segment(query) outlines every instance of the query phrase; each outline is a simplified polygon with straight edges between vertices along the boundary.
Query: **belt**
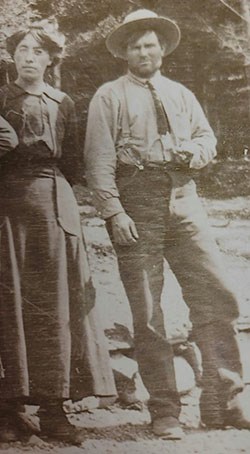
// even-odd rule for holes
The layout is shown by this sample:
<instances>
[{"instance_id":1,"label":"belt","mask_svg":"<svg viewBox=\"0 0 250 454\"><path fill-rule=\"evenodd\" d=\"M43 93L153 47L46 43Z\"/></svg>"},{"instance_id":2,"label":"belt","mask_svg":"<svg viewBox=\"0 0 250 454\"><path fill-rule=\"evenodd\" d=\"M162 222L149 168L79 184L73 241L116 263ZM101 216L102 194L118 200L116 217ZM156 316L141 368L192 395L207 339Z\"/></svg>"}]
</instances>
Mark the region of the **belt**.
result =
<instances>
[{"instance_id":1,"label":"belt","mask_svg":"<svg viewBox=\"0 0 250 454\"><path fill-rule=\"evenodd\" d=\"M177 166L176 165L174 162L170 161L163 161L161 162L149 162L145 163L145 167L155 169L167 170L171 168L172 169Z\"/></svg>"},{"instance_id":2,"label":"belt","mask_svg":"<svg viewBox=\"0 0 250 454\"><path fill-rule=\"evenodd\" d=\"M131 164L119 163L119 165L118 169L125 170L131 170L133 169L138 170L141 172L148 170L170 171L177 171L184 170L184 166L176 163L172 161L152 162L149 161L147 162L135 164Z\"/></svg>"}]
</instances>

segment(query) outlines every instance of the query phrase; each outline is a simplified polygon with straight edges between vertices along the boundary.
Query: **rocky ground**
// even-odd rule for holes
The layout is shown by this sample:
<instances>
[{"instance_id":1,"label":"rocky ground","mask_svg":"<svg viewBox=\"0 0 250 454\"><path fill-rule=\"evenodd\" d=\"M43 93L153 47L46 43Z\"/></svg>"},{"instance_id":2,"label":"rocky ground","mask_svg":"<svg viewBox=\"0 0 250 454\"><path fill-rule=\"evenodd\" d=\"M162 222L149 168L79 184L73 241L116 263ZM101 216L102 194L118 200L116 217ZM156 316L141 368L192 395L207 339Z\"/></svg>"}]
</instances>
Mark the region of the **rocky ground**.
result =
<instances>
[{"instance_id":1,"label":"rocky ground","mask_svg":"<svg viewBox=\"0 0 250 454\"><path fill-rule=\"evenodd\" d=\"M81 447L73 447L33 437L25 444L17 443L0 445L0 451L7 454L28 452L36 454L46 452L68 454L86 453L91 454L184 454L237 454L250 452L250 431L233 429L208 431L200 427L198 402L199 390L195 385L194 373L184 358L180 357L176 360L176 367L178 386L182 394L182 409L181 418L186 435L183 441L164 441L152 436L149 425L150 419L146 407L134 404L135 397L145 399L146 393L136 372L136 363L124 354L131 351L132 343L132 323L127 301L119 276L115 257L102 221L95 217L92 208L84 203L80 208L83 218L83 227L86 238L91 266L97 291L97 298L108 340L113 368L117 377L125 376L124 381L118 380L119 392L125 403L104 403L93 397L75 406L67 402L66 409L70 412L69 417L73 423L83 428L86 439ZM224 255L226 268L229 274L240 303L239 342L244 369L244 381L250 384L250 362L249 358L250 342L250 195L243 196L224 198L203 198L216 239ZM182 299L181 291L166 263L165 274L166 284L163 291L162 302L163 307L168 306L167 330L170 339L180 340L187 334L190 327L187 309ZM244 397L246 412L250 412L250 386L247 386ZM131 386L133 376L137 378L133 382L133 390Z\"/></svg>"}]
</instances>

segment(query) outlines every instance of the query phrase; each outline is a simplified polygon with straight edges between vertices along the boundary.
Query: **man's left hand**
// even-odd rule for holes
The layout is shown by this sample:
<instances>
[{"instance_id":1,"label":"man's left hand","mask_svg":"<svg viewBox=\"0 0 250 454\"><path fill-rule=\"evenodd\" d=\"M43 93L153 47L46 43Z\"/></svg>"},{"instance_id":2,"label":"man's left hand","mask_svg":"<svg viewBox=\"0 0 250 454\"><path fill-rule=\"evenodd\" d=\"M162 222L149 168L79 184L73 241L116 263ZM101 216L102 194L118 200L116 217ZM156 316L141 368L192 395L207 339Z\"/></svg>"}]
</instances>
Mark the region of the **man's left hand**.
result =
<instances>
[{"instance_id":1,"label":"man's left hand","mask_svg":"<svg viewBox=\"0 0 250 454\"><path fill-rule=\"evenodd\" d=\"M194 155L197 150L196 150L194 145L192 142L186 141L187 142L183 142L180 146L175 149L175 154L174 154L176 162L182 164L189 164Z\"/></svg>"},{"instance_id":2,"label":"man's left hand","mask_svg":"<svg viewBox=\"0 0 250 454\"><path fill-rule=\"evenodd\" d=\"M177 150L175 154L175 158L176 162L185 164L189 164L192 158L193 154L188 151L182 150Z\"/></svg>"}]
</instances>

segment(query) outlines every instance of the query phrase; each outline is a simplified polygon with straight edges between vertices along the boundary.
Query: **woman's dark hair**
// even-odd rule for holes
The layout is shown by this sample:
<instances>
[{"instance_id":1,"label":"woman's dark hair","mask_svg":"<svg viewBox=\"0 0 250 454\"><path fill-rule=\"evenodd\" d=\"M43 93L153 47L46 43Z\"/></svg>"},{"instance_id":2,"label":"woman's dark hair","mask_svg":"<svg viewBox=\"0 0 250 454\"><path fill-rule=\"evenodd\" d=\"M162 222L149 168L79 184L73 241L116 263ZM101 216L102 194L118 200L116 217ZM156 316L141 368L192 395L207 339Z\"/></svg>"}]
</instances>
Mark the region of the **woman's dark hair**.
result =
<instances>
[{"instance_id":1,"label":"woman's dark hair","mask_svg":"<svg viewBox=\"0 0 250 454\"><path fill-rule=\"evenodd\" d=\"M44 28L36 26L32 26L25 30L20 30L12 35L6 39L6 49L13 58L17 45L29 34L33 36L33 37L41 46L44 49L48 52L53 62L53 64L57 64L60 59L63 48L54 36L48 33Z\"/></svg>"}]
</instances>

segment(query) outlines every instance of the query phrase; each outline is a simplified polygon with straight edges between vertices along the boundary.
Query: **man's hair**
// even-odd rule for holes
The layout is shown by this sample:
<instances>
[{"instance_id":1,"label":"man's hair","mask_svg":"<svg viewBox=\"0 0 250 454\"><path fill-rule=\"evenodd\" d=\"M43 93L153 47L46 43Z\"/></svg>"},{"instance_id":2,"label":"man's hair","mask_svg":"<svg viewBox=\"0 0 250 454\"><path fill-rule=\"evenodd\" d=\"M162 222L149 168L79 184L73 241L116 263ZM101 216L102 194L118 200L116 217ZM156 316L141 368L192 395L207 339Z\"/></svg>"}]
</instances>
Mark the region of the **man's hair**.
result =
<instances>
[{"instance_id":1,"label":"man's hair","mask_svg":"<svg viewBox=\"0 0 250 454\"><path fill-rule=\"evenodd\" d=\"M127 47L132 45L139 39L146 34L154 32L156 35L160 44L163 49L166 43L164 42L166 41L162 34L157 31L153 29L145 29L147 30L143 30L137 31L131 34L128 39L124 44L124 48L128 49L127 48Z\"/></svg>"},{"instance_id":2,"label":"man's hair","mask_svg":"<svg viewBox=\"0 0 250 454\"><path fill-rule=\"evenodd\" d=\"M25 30L21 30L12 35L6 39L6 48L10 55L13 57L16 49L19 43L28 35L32 35L33 38L38 42L40 46L48 52L53 62L53 64L57 64L60 59L60 55L62 51L62 48L56 40L41 27L35 26L31 26Z\"/></svg>"}]
</instances>

